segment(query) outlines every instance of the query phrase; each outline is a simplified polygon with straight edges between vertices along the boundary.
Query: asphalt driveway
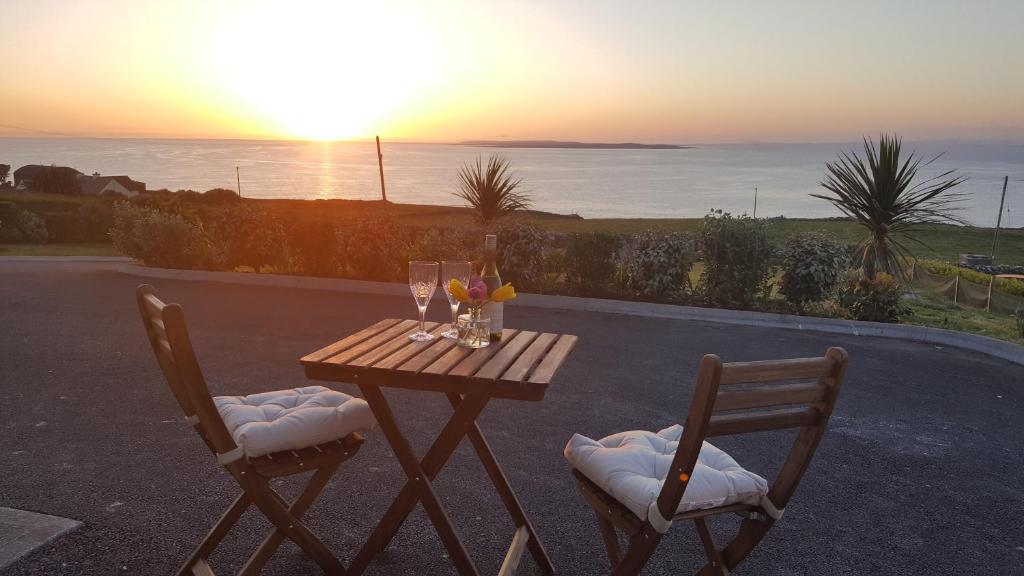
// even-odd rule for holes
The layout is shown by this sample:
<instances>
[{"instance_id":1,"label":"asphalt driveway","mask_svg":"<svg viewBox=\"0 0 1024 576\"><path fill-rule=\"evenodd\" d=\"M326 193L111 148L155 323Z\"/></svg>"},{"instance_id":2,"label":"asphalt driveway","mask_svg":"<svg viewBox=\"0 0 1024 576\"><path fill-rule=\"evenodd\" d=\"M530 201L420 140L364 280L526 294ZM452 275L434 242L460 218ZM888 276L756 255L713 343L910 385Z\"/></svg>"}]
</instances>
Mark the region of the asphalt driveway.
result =
<instances>
[{"instance_id":1,"label":"asphalt driveway","mask_svg":"<svg viewBox=\"0 0 1024 576\"><path fill-rule=\"evenodd\" d=\"M607 567L593 515L577 493L561 450L573 431L596 437L627 429L660 429L683 419L701 354L714 351L728 361L822 354L828 345L845 346L852 361L830 428L807 475L782 520L736 574L1024 574L1024 368L977 354L917 343L601 314L512 307L506 313L507 325L579 334L580 342L542 403L493 401L480 422L561 574L599 574ZM83 265L1 262L0 267L0 505L82 520L84 525L8 567L2 574L171 574L237 492L187 425L159 374L138 318L132 291L140 279ZM184 306L200 360L214 393L248 393L307 384L297 358L379 318L414 315L412 299L304 290L155 280L159 295ZM405 480L380 432L371 432L361 453L342 468L307 517L312 527L345 562L359 547ZM439 490L482 573L496 573L514 531L468 443L464 443L439 478ZM417 509L370 574L454 574L425 515ZM422 453L451 410L444 399L410 392L390 393L400 423ZM769 434L716 441L746 467L769 476L779 467L790 436ZM703 564L702 550L691 526L677 526L664 541L647 574L686 574ZM268 528L258 516L249 512L211 561L218 573L235 571ZM292 545L284 545L267 568L267 574L318 573ZM723 542L732 519L714 524ZM527 555L519 573L539 573ZM441 322L446 312L437 305L428 315Z\"/></svg>"}]
</instances>

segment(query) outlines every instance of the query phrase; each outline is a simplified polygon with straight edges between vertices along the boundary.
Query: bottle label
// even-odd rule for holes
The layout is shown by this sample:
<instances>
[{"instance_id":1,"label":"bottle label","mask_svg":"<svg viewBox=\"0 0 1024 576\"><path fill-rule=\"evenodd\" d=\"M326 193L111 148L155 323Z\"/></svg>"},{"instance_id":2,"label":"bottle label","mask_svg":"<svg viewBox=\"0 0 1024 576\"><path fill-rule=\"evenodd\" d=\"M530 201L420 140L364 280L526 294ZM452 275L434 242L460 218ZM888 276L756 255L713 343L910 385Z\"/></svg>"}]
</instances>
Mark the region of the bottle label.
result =
<instances>
[{"instance_id":1,"label":"bottle label","mask_svg":"<svg viewBox=\"0 0 1024 576\"><path fill-rule=\"evenodd\" d=\"M490 302L485 304L482 311L483 316L490 318L490 333L493 335L500 335L503 329L503 303L498 303Z\"/></svg>"}]
</instances>

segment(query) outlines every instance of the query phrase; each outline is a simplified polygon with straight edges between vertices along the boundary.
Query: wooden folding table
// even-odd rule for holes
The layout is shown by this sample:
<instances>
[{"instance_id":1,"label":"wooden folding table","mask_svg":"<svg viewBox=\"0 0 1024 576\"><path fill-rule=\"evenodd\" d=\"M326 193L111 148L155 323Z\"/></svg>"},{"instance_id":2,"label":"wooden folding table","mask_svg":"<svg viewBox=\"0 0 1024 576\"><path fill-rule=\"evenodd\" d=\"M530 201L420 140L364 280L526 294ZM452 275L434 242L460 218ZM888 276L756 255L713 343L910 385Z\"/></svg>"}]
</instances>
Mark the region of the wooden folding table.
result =
<instances>
[{"instance_id":1,"label":"wooden folding table","mask_svg":"<svg viewBox=\"0 0 1024 576\"><path fill-rule=\"evenodd\" d=\"M301 359L309 379L350 383L358 385L408 478L407 482L352 563L349 574L360 575L376 555L384 549L417 503L421 502L460 574L479 574L444 509L432 482L463 438L467 435L516 527L499 576L513 574L525 549L547 574L555 569L475 420L492 398L542 401L549 384L577 341L576 336L506 329L501 340L477 351L456 346L455 341L438 336L448 326L428 322L427 330L439 337L429 342L412 342L407 336L418 328L417 321L390 319L379 322ZM424 457L419 460L398 426L382 389L390 387L446 394L454 411Z\"/></svg>"}]
</instances>

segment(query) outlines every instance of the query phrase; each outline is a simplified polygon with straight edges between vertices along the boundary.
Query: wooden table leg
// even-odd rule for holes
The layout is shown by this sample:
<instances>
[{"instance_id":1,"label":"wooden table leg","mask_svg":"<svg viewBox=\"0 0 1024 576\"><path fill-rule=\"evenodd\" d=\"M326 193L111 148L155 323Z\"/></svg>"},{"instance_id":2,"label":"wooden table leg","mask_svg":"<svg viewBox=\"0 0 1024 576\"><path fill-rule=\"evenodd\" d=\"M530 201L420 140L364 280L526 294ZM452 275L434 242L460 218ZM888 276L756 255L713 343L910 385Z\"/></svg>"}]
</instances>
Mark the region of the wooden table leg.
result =
<instances>
[{"instance_id":1,"label":"wooden table leg","mask_svg":"<svg viewBox=\"0 0 1024 576\"><path fill-rule=\"evenodd\" d=\"M474 420L469 426L467 433L476 452L506 508L517 528L525 527L529 535L527 546L536 563L546 573L554 573L553 565L523 509L507 478L496 459L478 425ZM457 394L448 394L449 400L453 407L457 409L464 400Z\"/></svg>"},{"instance_id":2,"label":"wooden table leg","mask_svg":"<svg viewBox=\"0 0 1024 576\"><path fill-rule=\"evenodd\" d=\"M432 486L431 481L453 452L466 432L466 425L474 420L486 404L486 398L464 403L451 418L435 441L422 463L417 459L409 443L398 428L391 410L382 392L377 386L360 385L361 390L408 479L407 483L350 567L350 574L360 574L375 554L384 548L418 501L422 502L425 510L449 553L459 573L477 575L477 570L467 552Z\"/></svg>"}]
</instances>

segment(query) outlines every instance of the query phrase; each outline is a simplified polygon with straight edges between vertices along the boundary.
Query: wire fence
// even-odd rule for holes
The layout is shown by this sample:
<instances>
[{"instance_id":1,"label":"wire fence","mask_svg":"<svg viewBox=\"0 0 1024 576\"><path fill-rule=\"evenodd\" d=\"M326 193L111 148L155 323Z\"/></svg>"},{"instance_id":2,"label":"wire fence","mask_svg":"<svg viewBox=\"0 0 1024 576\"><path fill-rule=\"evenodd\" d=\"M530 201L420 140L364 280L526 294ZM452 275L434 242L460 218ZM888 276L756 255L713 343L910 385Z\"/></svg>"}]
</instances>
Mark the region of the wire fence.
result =
<instances>
[{"instance_id":1,"label":"wire fence","mask_svg":"<svg viewBox=\"0 0 1024 576\"><path fill-rule=\"evenodd\" d=\"M992 276L987 285L974 282L964 279L958 271L957 276L948 276L931 272L915 262L912 268L912 282L914 286L920 286L929 288L961 306L984 310L997 314L1012 315L1018 310L1024 310L1024 297L1014 295L999 291L995 285L995 276Z\"/></svg>"}]
</instances>

